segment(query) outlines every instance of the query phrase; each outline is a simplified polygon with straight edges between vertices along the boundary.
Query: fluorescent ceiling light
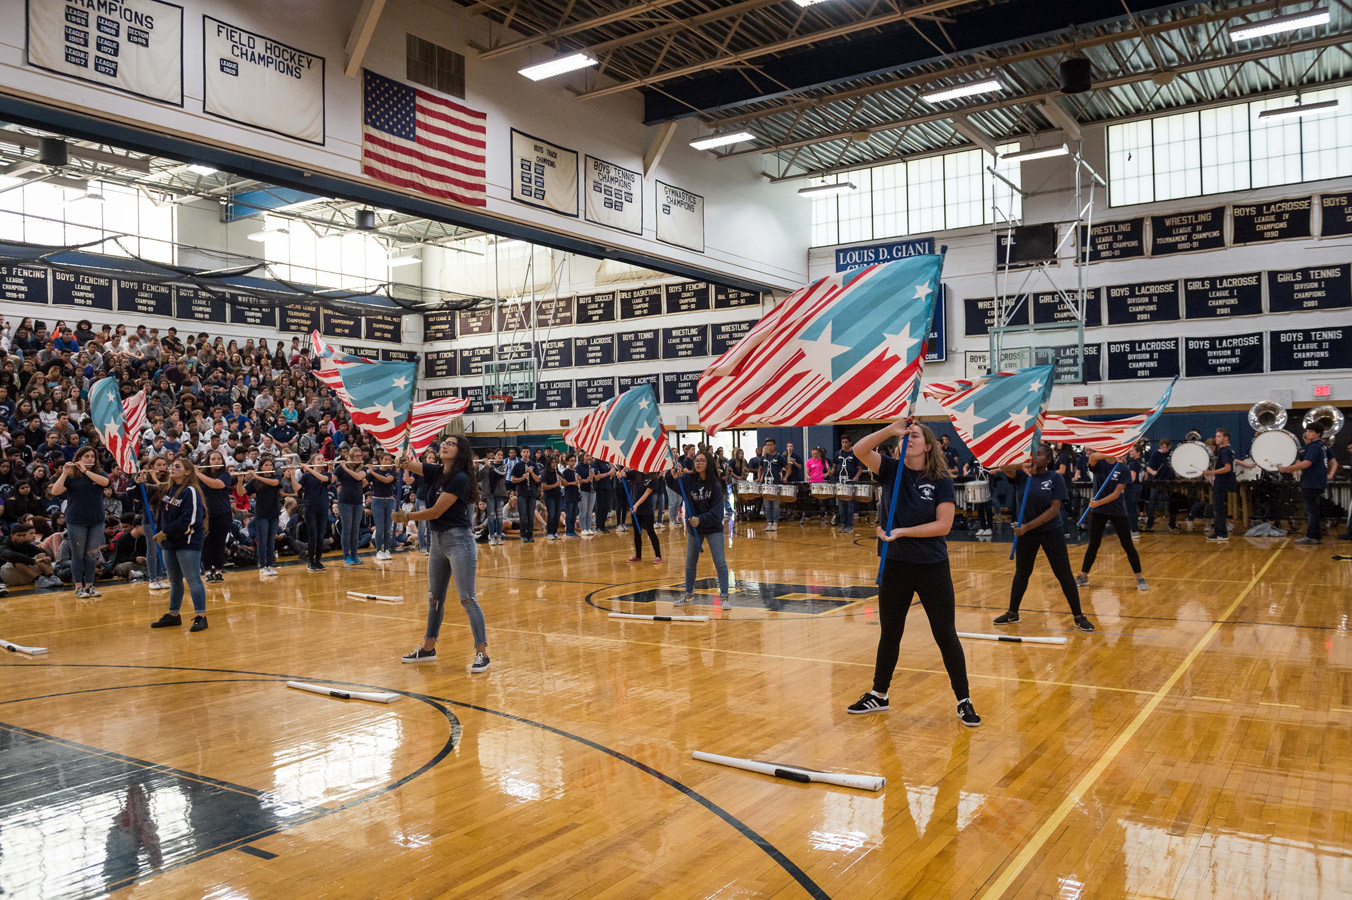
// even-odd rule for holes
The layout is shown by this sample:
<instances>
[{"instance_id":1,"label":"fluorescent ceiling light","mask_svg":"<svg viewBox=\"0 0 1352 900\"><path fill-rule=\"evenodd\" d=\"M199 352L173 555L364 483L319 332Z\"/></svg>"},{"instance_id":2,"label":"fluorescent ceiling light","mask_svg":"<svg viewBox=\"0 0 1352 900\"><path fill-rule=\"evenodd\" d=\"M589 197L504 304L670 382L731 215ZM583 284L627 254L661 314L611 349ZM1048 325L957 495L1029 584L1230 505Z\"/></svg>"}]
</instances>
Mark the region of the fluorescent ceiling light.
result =
<instances>
[{"instance_id":1,"label":"fluorescent ceiling light","mask_svg":"<svg viewBox=\"0 0 1352 900\"><path fill-rule=\"evenodd\" d=\"M1011 162L1020 163L1031 160L1069 155L1069 146L1064 143L1057 146L1032 149L1009 154L1000 158L1000 162Z\"/></svg>"},{"instance_id":2,"label":"fluorescent ceiling light","mask_svg":"<svg viewBox=\"0 0 1352 900\"><path fill-rule=\"evenodd\" d=\"M853 192L857 190L857 186L851 182L840 182L838 183L827 183L800 188L798 192L800 196L807 196L813 198Z\"/></svg>"},{"instance_id":3,"label":"fluorescent ceiling light","mask_svg":"<svg viewBox=\"0 0 1352 900\"><path fill-rule=\"evenodd\" d=\"M754 140L754 135L746 131L738 131L711 135L706 137L690 141L688 145L697 150L706 150L747 141Z\"/></svg>"},{"instance_id":4,"label":"fluorescent ceiling light","mask_svg":"<svg viewBox=\"0 0 1352 900\"><path fill-rule=\"evenodd\" d=\"M277 225L268 225L261 230L248 234L247 239L260 242L265 241L271 236L276 235L288 235L289 231L285 226Z\"/></svg>"},{"instance_id":5,"label":"fluorescent ceiling light","mask_svg":"<svg viewBox=\"0 0 1352 900\"><path fill-rule=\"evenodd\" d=\"M201 176L210 176L218 174L218 170L208 166L200 164L188 164L187 170Z\"/></svg>"},{"instance_id":6,"label":"fluorescent ceiling light","mask_svg":"<svg viewBox=\"0 0 1352 900\"><path fill-rule=\"evenodd\" d=\"M579 52L556 58L520 69L520 74L534 81L538 81L597 65L598 61L595 57L585 53Z\"/></svg>"},{"instance_id":7,"label":"fluorescent ceiling light","mask_svg":"<svg viewBox=\"0 0 1352 900\"><path fill-rule=\"evenodd\" d=\"M70 205L82 202L90 202L101 203L105 200L102 193L96 189L88 188L80 194L65 201L66 205Z\"/></svg>"},{"instance_id":8,"label":"fluorescent ceiling light","mask_svg":"<svg viewBox=\"0 0 1352 900\"><path fill-rule=\"evenodd\" d=\"M980 81L963 84L950 87L940 88L921 94L920 99L926 102L933 103L962 98L979 94L1003 91L1003 84L997 79L992 78Z\"/></svg>"},{"instance_id":9,"label":"fluorescent ceiling light","mask_svg":"<svg viewBox=\"0 0 1352 900\"><path fill-rule=\"evenodd\" d=\"M1233 26L1229 29L1229 36L1232 41L1250 40L1271 35L1284 33L1310 27L1326 24L1330 21L1330 14L1327 8L1314 8L1304 12L1286 15L1246 24Z\"/></svg>"},{"instance_id":10,"label":"fluorescent ceiling light","mask_svg":"<svg viewBox=\"0 0 1352 900\"><path fill-rule=\"evenodd\" d=\"M1308 104L1302 104L1298 103L1293 106L1264 110L1258 113L1258 120L1279 120L1324 114L1334 112L1340 107L1337 99Z\"/></svg>"},{"instance_id":11,"label":"fluorescent ceiling light","mask_svg":"<svg viewBox=\"0 0 1352 900\"><path fill-rule=\"evenodd\" d=\"M802 7L806 7L814 5L826 1L824 0L795 0L796 3Z\"/></svg>"},{"instance_id":12,"label":"fluorescent ceiling light","mask_svg":"<svg viewBox=\"0 0 1352 900\"><path fill-rule=\"evenodd\" d=\"M420 257L414 254L405 254L403 255L395 256L388 259L387 265L391 268L414 264L420 262Z\"/></svg>"}]
</instances>

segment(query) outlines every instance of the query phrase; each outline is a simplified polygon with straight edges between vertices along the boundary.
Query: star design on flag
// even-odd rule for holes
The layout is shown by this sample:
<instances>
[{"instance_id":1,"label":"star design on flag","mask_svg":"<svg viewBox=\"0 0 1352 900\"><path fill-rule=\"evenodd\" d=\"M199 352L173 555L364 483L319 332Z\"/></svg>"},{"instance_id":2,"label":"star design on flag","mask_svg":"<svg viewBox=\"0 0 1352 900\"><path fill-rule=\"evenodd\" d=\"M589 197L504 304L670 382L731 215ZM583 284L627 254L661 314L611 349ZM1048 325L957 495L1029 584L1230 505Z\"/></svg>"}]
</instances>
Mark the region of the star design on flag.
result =
<instances>
[{"instance_id":1,"label":"star design on flag","mask_svg":"<svg viewBox=\"0 0 1352 900\"><path fill-rule=\"evenodd\" d=\"M638 407L642 410L647 410L651 404L648 399L644 398L638 403Z\"/></svg>"},{"instance_id":2,"label":"star design on flag","mask_svg":"<svg viewBox=\"0 0 1352 900\"><path fill-rule=\"evenodd\" d=\"M622 455L623 451L623 442L612 437L602 440L600 445L603 453L612 453L618 455Z\"/></svg>"},{"instance_id":3,"label":"star design on flag","mask_svg":"<svg viewBox=\"0 0 1352 900\"><path fill-rule=\"evenodd\" d=\"M918 341L911 336L911 323L907 322L898 334L891 334L883 331L883 339L882 346L902 360L907 360Z\"/></svg>"},{"instance_id":4,"label":"star design on flag","mask_svg":"<svg viewBox=\"0 0 1352 900\"><path fill-rule=\"evenodd\" d=\"M643 426L637 429L637 433L640 438L650 441L654 439L655 429L652 424L646 422Z\"/></svg>"},{"instance_id":5,"label":"star design on flag","mask_svg":"<svg viewBox=\"0 0 1352 900\"><path fill-rule=\"evenodd\" d=\"M827 322L822 334L817 339L799 338L795 342L804 352L806 369L829 381L833 380L832 363L836 357L851 350L851 346L832 343L831 335L834 322Z\"/></svg>"},{"instance_id":6,"label":"star design on flag","mask_svg":"<svg viewBox=\"0 0 1352 900\"><path fill-rule=\"evenodd\" d=\"M914 299L924 300L928 299L929 294L933 292L933 288L926 284L920 284L915 287L915 292Z\"/></svg>"},{"instance_id":7,"label":"star design on flag","mask_svg":"<svg viewBox=\"0 0 1352 900\"><path fill-rule=\"evenodd\" d=\"M394 379L392 383L394 387L401 388L406 388L409 383L408 378L401 376Z\"/></svg>"},{"instance_id":8,"label":"star design on flag","mask_svg":"<svg viewBox=\"0 0 1352 900\"><path fill-rule=\"evenodd\" d=\"M950 407L949 411L956 427L967 435L976 435L978 431L977 426L985 422L985 418L976 413L976 398L972 397L965 400L965 407L957 404Z\"/></svg>"}]
</instances>

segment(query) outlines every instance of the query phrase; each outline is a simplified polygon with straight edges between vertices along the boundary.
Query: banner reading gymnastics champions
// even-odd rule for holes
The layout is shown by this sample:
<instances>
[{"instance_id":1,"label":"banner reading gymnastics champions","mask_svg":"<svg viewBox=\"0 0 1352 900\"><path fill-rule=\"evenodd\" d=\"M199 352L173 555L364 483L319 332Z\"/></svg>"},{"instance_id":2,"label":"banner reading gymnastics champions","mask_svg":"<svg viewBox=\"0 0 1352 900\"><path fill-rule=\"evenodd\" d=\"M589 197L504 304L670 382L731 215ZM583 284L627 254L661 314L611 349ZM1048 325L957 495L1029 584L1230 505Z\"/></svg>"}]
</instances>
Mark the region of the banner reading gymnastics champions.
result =
<instances>
[{"instance_id":1,"label":"banner reading gymnastics champions","mask_svg":"<svg viewBox=\"0 0 1352 900\"><path fill-rule=\"evenodd\" d=\"M656 185L657 212L656 219L656 236L660 241L703 253L705 249L704 216L704 200L703 196L657 180Z\"/></svg>"},{"instance_id":2,"label":"banner reading gymnastics champions","mask_svg":"<svg viewBox=\"0 0 1352 900\"><path fill-rule=\"evenodd\" d=\"M30 65L174 105L183 106L183 7L157 0L120 0L116 2L97 2L93 0L27 0L27 60Z\"/></svg>"},{"instance_id":3,"label":"banner reading gymnastics champions","mask_svg":"<svg viewBox=\"0 0 1352 900\"><path fill-rule=\"evenodd\" d=\"M304 52L267 37L231 25L209 16L203 16L204 67L204 110L209 114L317 144L323 144L325 137L324 59Z\"/></svg>"}]
</instances>

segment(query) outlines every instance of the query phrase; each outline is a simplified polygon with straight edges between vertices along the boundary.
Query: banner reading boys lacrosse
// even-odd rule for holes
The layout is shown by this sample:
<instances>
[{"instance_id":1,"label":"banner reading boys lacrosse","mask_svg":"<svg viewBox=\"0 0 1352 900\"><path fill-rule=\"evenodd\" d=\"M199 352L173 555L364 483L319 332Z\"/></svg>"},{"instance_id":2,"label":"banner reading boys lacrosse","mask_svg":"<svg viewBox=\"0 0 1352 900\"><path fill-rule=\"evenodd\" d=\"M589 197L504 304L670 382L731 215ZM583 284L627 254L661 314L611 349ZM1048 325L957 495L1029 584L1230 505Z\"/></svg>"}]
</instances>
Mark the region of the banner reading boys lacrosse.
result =
<instances>
[{"instance_id":1,"label":"banner reading boys lacrosse","mask_svg":"<svg viewBox=\"0 0 1352 900\"><path fill-rule=\"evenodd\" d=\"M624 168L590 156L585 156L583 189L586 219L591 222L635 234L642 234L642 175L638 172Z\"/></svg>"},{"instance_id":2,"label":"banner reading boys lacrosse","mask_svg":"<svg viewBox=\"0 0 1352 900\"><path fill-rule=\"evenodd\" d=\"M656 236L659 241L687 248L701 253L705 252L704 211L704 199L701 195L658 181L656 185Z\"/></svg>"},{"instance_id":3,"label":"banner reading boys lacrosse","mask_svg":"<svg viewBox=\"0 0 1352 900\"><path fill-rule=\"evenodd\" d=\"M208 16L203 16L204 69L204 109L208 114L322 145L325 139L324 59Z\"/></svg>"},{"instance_id":4,"label":"banner reading boys lacrosse","mask_svg":"<svg viewBox=\"0 0 1352 900\"><path fill-rule=\"evenodd\" d=\"M27 60L30 65L171 104L183 106L183 7L157 0L122 0L108 3L76 2L69 0L27 0Z\"/></svg>"}]
</instances>

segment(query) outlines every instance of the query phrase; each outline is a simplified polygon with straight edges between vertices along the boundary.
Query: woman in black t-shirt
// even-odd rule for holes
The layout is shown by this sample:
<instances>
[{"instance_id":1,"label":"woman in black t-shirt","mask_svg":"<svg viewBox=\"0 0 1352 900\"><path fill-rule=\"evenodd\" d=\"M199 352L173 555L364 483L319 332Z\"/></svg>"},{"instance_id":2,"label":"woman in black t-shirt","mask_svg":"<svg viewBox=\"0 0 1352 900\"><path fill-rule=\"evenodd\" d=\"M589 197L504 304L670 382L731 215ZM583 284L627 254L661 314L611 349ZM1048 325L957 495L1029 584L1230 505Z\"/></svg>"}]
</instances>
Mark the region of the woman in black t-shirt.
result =
<instances>
[{"instance_id":1,"label":"woman in black t-shirt","mask_svg":"<svg viewBox=\"0 0 1352 900\"><path fill-rule=\"evenodd\" d=\"M1042 443L1033 458L1022 467L1006 466L1001 471L1015 483L1014 508L1020 523L1012 528L1017 537L1016 570L1012 584L1008 611L993 620L997 626L1019 623L1019 608L1034 567L1039 547L1043 551L1071 609L1076 629L1093 632L1095 627L1083 613L1065 539L1061 509L1068 497L1068 488L1062 475L1053 470L1054 461L1051 447Z\"/></svg>"},{"instance_id":2,"label":"woman in black t-shirt","mask_svg":"<svg viewBox=\"0 0 1352 900\"><path fill-rule=\"evenodd\" d=\"M254 516L258 567L261 575L274 576L279 574L275 567L276 541L281 510L280 479L275 470L275 460L271 457L264 457L257 470L245 485L245 490L254 495Z\"/></svg>"},{"instance_id":3,"label":"woman in black t-shirt","mask_svg":"<svg viewBox=\"0 0 1352 900\"><path fill-rule=\"evenodd\" d=\"M473 469L473 456L468 440L460 435L450 435L438 450L439 465L419 463L410 451L405 466L423 477L427 485L428 509L411 512L400 510L395 513L396 522L428 520L431 534L428 574L429 579L427 628L421 645L401 659L405 663L433 662L437 659L436 647L443 618L449 581L453 578L463 607L469 619L475 643L475 655L470 667L470 673L480 673L489 669L485 620L476 595L477 546L472 529L472 511L479 501L477 482Z\"/></svg>"},{"instance_id":4,"label":"woman in black t-shirt","mask_svg":"<svg viewBox=\"0 0 1352 900\"><path fill-rule=\"evenodd\" d=\"M100 548L104 541L104 489L110 481L101 471L94 446L85 445L77 451L71 462L65 464L51 489L53 496L67 495L65 512L67 524L66 534L71 548L72 578L76 586L76 598L102 596L95 586Z\"/></svg>"},{"instance_id":5,"label":"woman in black t-shirt","mask_svg":"<svg viewBox=\"0 0 1352 900\"><path fill-rule=\"evenodd\" d=\"M947 462L933 433L926 426L899 421L860 440L854 447L855 456L881 481L877 531L879 555L884 555L878 598L881 627L872 689L846 710L853 714L888 711L888 689L896 666L907 613L914 596L918 594L938 645L956 697L958 715L963 724L974 727L981 723L970 700L964 652L958 639L955 622L955 599L945 537L951 529L955 510L955 493ZM887 440L908 435L904 461L879 453L876 448ZM890 515L895 485L895 512Z\"/></svg>"},{"instance_id":6,"label":"woman in black t-shirt","mask_svg":"<svg viewBox=\"0 0 1352 900\"><path fill-rule=\"evenodd\" d=\"M207 526L202 555L203 582L222 582L226 553L226 542L233 519L230 494L232 475L226 467L224 454L214 449L208 453L206 464L198 469L197 473L204 500Z\"/></svg>"},{"instance_id":7,"label":"woman in black t-shirt","mask_svg":"<svg viewBox=\"0 0 1352 900\"><path fill-rule=\"evenodd\" d=\"M624 477L622 492L633 514L635 554L628 562L642 562L642 533L647 532L655 555L654 564L660 566L662 562L661 548L654 525L657 512L656 501L665 497L665 488L661 475L649 475L628 469Z\"/></svg>"}]
</instances>

